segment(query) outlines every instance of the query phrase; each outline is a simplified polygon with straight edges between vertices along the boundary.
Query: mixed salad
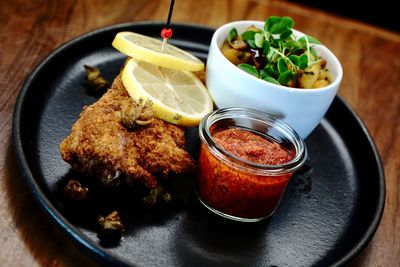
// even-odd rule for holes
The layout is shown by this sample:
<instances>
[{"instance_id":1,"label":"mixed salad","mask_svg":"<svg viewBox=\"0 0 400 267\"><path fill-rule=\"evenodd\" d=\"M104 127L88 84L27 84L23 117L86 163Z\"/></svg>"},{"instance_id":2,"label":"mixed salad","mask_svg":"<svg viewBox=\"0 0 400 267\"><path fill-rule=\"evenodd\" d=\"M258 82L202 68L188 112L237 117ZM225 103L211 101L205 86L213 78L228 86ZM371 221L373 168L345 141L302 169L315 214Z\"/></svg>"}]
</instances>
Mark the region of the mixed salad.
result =
<instances>
[{"instance_id":1,"label":"mixed salad","mask_svg":"<svg viewBox=\"0 0 400 267\"><path fill-rule=\"evenodd\" d=\"M232 28L221 48L221 51L228 60L244 71L254 76L269 82L290 87L299 88L319 88L324 87L330 84L332 79L325 60L318 55L314 45L322 45L316 38L306 35L296 39L293 33L294 22L292 18L286 16L282 17L272 16L265 20L263 29L252 26L248 27L243 33L239 34L236 28Z\"/></svg>"}]
</instances>

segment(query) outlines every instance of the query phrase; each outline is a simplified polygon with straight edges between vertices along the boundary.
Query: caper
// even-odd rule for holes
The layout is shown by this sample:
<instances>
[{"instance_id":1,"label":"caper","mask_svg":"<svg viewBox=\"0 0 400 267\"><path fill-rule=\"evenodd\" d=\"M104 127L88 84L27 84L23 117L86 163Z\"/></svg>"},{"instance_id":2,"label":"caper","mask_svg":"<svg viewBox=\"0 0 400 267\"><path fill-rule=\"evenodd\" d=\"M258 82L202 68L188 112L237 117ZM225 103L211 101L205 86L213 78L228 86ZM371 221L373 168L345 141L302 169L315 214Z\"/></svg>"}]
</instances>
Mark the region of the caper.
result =
<instances>
[{"instance_id":1,"label":"caper","mask_svg":"<svg viewBox=\"0 0 400 267\"><path fill-rule=\"evenodd\" d=\"M132 102L132 104L131 105L127 105L121 112L121 120L124 126L130 130L134 129L137 125L141 125L142 126L150 124L153 120L153 115L152 102L150 101L145 101L142 99L140 99L136 102Z\"/></svg>"},{"instance_id":2,"label":"caper","mask_svg":"<svg viewBox=\"0 0 400 267\"><path fill-rule=\"evenodd\" d=\"M108 83L101 74L98 68L86 65L84 65L87 77L87 84L89 89L94 93L99 93L104 91L109 87Z\"/></svg>"},{"instance_id":3,"label":"caper","mask_svg":"<svg viewBox=\"0 0 400 267\"><path fill-rule=\"evenodd\" d=\"M135 105L127 105L122 111L121 116L121 120L124 126L129 129L133 129L136 125L136 120L140 114L139 107Z\"/></svg>"}]
</instances>

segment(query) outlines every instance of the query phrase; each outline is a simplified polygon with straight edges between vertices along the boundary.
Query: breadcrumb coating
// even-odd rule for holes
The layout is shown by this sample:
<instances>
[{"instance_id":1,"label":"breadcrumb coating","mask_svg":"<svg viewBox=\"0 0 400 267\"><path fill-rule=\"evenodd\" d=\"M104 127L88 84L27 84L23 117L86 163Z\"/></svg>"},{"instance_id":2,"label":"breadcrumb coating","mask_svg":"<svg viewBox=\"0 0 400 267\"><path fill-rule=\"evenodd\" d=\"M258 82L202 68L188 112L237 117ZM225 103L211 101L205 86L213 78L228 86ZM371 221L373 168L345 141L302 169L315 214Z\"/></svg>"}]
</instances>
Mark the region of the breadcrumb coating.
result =
<instances>
[{"instance_id":1,"label":"breadcrumb coating","mask_svg":"<svg viewBox=\"0 0 400 267\"><path fill-rule=\"evenodd\" d=\"M185 142L185 129L156 118L148 125L139 127L132 130L126 128L121 121L121 112L129 105L135 104L124 87L119 75L114 81L110 89L95 103L84 108L77 122L73 125L71 134L63 140L60 146L61 155L64 160L71 164L72 168L78 171L98 177L103 183L108 185L118 184L122 173L127 176L128 181L138 180L148 187L153 188L157 186L157 177L165 178L173 174L179 174L193 172L195 168L195 162L184 148Z\"/></svg>"}]
</instances>

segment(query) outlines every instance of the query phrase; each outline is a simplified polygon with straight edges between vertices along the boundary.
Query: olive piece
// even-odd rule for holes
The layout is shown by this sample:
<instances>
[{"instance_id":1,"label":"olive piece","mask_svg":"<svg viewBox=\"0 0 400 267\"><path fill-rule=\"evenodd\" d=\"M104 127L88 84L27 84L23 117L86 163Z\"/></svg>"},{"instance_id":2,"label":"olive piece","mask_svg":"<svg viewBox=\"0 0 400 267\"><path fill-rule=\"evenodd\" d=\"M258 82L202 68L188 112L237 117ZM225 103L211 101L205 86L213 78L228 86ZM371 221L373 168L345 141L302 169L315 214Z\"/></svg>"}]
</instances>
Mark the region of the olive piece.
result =
<instances>
[{"instance_id":1,"label":"olive piece","mask_svg":"<svg viewBox=\"0 0 400 267\"><path fill-rule=\"evenodd\" d=\"M267 60L263 53L261 49L250 49L251 53L251 58L254 65L258 70L262 69L266 66L267 62Z\"/></svg>"}]
</instances>

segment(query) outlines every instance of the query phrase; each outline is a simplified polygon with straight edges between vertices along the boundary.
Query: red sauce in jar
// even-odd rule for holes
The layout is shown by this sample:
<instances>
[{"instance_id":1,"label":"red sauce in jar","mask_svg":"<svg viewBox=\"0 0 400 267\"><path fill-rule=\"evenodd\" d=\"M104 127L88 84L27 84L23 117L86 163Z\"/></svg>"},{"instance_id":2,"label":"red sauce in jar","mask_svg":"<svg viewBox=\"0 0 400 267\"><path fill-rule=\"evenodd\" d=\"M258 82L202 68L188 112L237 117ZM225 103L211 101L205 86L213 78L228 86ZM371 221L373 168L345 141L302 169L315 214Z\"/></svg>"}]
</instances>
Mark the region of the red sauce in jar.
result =
<instances>
[{"instance_id":1,"label":"red sauce in jar","mask_svg":"<svg viewBox=\"0 0 400 267\"><path fill-rule=\"evenodd\" d=\"M273 213L279 202L293 173L288 173L275 175L262 173L255 171L249 171L249 168L237 168L228 161L223 161L214 156L206 145L202 143L199 159L199 167L197 179L197 187L200 198L209 206L223 213L234 216L244 218L263 218ZM255 133L237 128L229 128L212 134L214 142L221 147L227 152L242 160L258 164L269 165L283 164L294 158L294 151L290 151L274 141Z\"/></svg>"},{"instance_id":2,"label":"red sauce in jar","mask_svg":"<svg viewBox=\"0 0 400 267\"><path fill-rule=\"evenodd\" d=\"M235 156L248 161L259 164L272 165L282 164L291 160L293 156L290 152L279 144L271 141L262 136L249 131L247 131L237 128L231 128L214 133L213 138L216 143Z\"/></svg>"}]
</instances>

